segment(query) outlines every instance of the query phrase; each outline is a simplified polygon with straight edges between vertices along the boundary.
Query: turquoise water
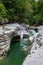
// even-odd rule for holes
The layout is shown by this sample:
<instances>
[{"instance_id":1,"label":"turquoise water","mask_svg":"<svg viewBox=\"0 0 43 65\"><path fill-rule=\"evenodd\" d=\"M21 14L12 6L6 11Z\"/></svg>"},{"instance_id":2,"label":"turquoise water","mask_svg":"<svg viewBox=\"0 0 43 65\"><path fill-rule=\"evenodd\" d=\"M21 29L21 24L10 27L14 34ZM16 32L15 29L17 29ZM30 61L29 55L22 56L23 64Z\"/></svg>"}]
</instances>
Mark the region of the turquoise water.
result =
<instances>
[{"instance_id":1,"label":"turquoise water","mask_svg":"<svg viewBox=\"0 0 43 65\"><path fill-rule=\"evenodd\" d=\"M31 45L28 39L27 38L25 39L23 38L20 43L19 41L18 43L14 41L16 40L17 41L19 40L15 39L19 37L17 35L16 38L13 39L11 43L10 51L7 53L7 56L4 56L6 57L2 60L0 60L0 65L22 65L22 64L24 60L27 55L27 53L28 55L31 47ZM33 31L33 30L29 32L31 33L29 33L31 37L35 32ZM33 32L33 33L32 34L32 32ZM29 46L30 46L30 47L29 48ZM27 52L27 50L28 50L28 51Z\"/></svg>"},{"instance_id":2,"label":"turquoise water","mask_svg":"<svg viewBox=\"0 0 43 65\"><path fill-rule=\"evenodd\" d=\"M22 65L22 64L24 60L27 55L27 52L26 52L22 50L21 51L20 42L16 43L15 42L11 42L11 46L10 50L7 55L4 59L5 60L0 60L0 65Z\"/></svg>"}]
</instances>

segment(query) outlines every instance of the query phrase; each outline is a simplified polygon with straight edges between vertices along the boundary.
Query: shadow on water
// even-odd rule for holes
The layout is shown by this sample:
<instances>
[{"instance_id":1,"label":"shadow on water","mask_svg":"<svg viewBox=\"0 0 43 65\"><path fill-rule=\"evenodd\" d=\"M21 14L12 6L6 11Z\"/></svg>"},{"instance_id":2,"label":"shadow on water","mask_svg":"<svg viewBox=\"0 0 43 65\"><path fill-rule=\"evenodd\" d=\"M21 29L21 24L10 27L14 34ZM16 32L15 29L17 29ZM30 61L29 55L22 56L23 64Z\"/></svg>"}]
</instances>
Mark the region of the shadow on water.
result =
<instances>
[{"instance_id":1,"label":"shadow on water","mask_svg":"<svg viewBox=\"0 0 43 65\"><path fill-rule=\"evenodd\" d=\"M26 53L23 51L21 51L20 46L20 42L16 42L15 44L14 40L12 43L11 41L11 46L9 52L8 52L6 57L5 58L5 59L0 61L0 65L22 65L23 62L27 54L28 53Z\"/></svg>"},{"instance_id":2,"label":"shadow on water","mask_svg":"<svg viewBox=\"0 0 43 65\"><path fill-rule=\"evenodd\" d=\"M11 46L10 46L10 50L8 51L7 56L5 56L5 58L3 60L0 60L0 65L22 65L23 62L28 53L29 54L32 44L29 42L28 38L23 38L23 40L21 40L21 42L18 40L18 36L17 36L16 37L12 39L11 44L10 44ZM28 51L23 51L28 49ZM15 41L19 41L19 42L15 42ZM34 32L33 30L32 30ZM20 37L19 37L20 38ZM17 38L17 39L16 39ZM30 46L30 47L29 47Z\"/></svg>"}]
</instances>

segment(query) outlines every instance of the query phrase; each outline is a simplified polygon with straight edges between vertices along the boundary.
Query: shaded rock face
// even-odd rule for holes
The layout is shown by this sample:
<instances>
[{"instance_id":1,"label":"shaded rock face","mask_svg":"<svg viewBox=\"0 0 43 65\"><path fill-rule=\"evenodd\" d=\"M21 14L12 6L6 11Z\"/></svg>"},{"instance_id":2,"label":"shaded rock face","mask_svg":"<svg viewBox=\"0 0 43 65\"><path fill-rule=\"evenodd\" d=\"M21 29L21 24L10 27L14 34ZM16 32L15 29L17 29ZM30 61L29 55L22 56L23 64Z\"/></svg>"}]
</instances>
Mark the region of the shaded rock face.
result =
<instances>
[{"instance_id":1,"label":"shaded rock face","mask_svg":"<svg viewBox=\"0 0 43 65\"><path fill-rule=\"evenodd\" d=\"M38 47L42 46L43 42L42 44L42 35L40 34L38 34L36 38L36 43L40 46Z\"/></svg>"},{"instance_id":2,"label":"shaded rock face","mask_svg":"<svg viewBox=\"0 0 43 65\"><path fill-rule=\"evenodd\" d=\"M29 27L29 25L27 24L22 24L20 25L26 28L24 29L28 29Z\"/></svg>"},{"instance_id":3,"label":"shaded rock face","mask_svg":"<svg viewBox=\"0 0 43 65\"><path fill-rule=\"evenodd\" d=\"M29 38L29 35L28 34L24 34L23 37L24 38Z\"/></svg>"},{"instance_id":4,"label":"shaded rock face","mask_svg":"<svg viewBox=\"0 0 43 65\"><path fill-rule=\"evenodd\" d=\"M12 41L16 43L16 42L20 42L20 36L18 35L14 35L11 40L12 43Z\"/></svg>"},{"instance_id":5,"label":"shaded rock face","mask_svg":"<svg viewBox=\"0 0 43 65\"><path fill-rule=\"evenodd\" d=\"M38 27L39 31L38 29L39 34L37 38L39 37L38 41L41 43L39 43L42 47L43 43L43 25L42 25Z\"/></svg>"},{"instance_id":6,"label":"shaded rock face","mask_svg":"<svg viewBox=\"0 0 43 65\"><path fill-rule=\"evenodd\" d=\"M3 29L3 27L2 26L0 26L0 30L2 30L0 31L0 48L1 50L0 50L0 54L3 54L4 55L6 51L8 51L10 49L10 42L11 42L13 36L13 38L16 43L16 41L20 41L20 37L24 36L25 35L26 36L27 35L28 36L28 33L26 30L23 26L19 25L18 23L15 23L15 24L7 24L7 25L5 25L5 28ZM3 34L3 32L5 33ZM15 34L17 34L16 36ZM1 38L3 38L1 39ZM2 46L1 45L2 44ZM12 34L13 34L13 35ZM1 36L2 35L2 36ZM5 38L5 39L4 38ZM4 40L3 39L4 39ZM2 49L3 48L3 49Z\"/></svg>"},{"instance_id":7,"label":"shaded rock face","mask_svg":"<svg viewBox=\"0 0 43 65\"><path fill-rule=\"evenodd\" d=\"M39 26L38 35L36 32L33 45L31 51L30 55L27 56L23 63L23 65L43 65L43 27L41 26ZM33 53L32 54L32 52L33 52Z\"/></svg>"},{"instance_id":8,"label":"shaded rock face","mask_svg":"<svg viewBox=\"0 0 43 65\"><path fill-rule=\"evenodd\" d=\"M5 36L0 37L0 55L5 55L5 54L10 48L10 40L8 36L7 35L3 35Z\"/></svg>"},{"instance_id":9,"label":"shaded rock face","mask_svg":"<svg viewBox=\"0 0 43 65\"><path fill-rule=\"evenodd\" d=\"M5 29L4 32L6 36L5 36L5 39L7 39L5 42L3 41L3 42L0 41L0 45L1 43L4 44L4 43L7 43L7 47L3 49L4 51L3 52L6 50L8 51L8 48L10 48L10 43L13 37L13 41L17 42L16 41L20 41L20 39L28 37L29 40L29 37L31 37L32 36L32 38L33 38L32 41L33 41L36 32L35 31L31 30L28 29L29 25L24 25L23 26L18 24L18 23L15 23L15 24L7 24L7 25L5 25ZM0 28L1 32L0 32L0 35L3 35L2 31L3 32L3 30L2 27ZM12 34L14 34L12 35ZM28 31L27 31L28 30ZM1 38L1 37L0 37ZM3 39L2 39L3 40ZM8 43L7 42L8 42ZM3 45L4 46L4 45ZM26 46L25 47L26 47Z\"/></svg>"},{"instance_id":10,"label":"shaded rock face","mask_svg":"<svg viewBox=\"0 0 43 65\"><path fill-rule=\"evenodd\" d=\"M6 24L10 23L7 21L3 21L5 20L0 19L0 25Z\"/></svg>"},{"instance_id":11,"label":"shaded rock face","mask_svg":"<svg viewBox=\"0 0 43 65\"><path fill-rule=\"evenodd\" d=\"M0 18L0 24L2 24L2 20Z\"/></svg>"}]
</instances>

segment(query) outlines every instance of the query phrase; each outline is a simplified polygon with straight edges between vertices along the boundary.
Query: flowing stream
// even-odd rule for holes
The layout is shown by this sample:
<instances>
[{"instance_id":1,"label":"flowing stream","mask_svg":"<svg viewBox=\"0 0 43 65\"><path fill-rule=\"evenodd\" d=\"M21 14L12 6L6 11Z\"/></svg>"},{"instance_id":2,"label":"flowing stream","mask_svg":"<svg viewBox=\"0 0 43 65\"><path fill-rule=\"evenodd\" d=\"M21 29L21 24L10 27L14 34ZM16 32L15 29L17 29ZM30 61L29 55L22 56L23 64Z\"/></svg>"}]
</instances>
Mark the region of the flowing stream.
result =
<instances>
[{"instance_id":1,"label":"flowing stream","mask_svg":"<svg viewBox=\"0 0 43 65\"><path fill-rule=\"evenodd\" d=\"M0 60L0 65L22 65L23 62L28 53L27 51L24 51L21 49L25 46L26 46L27 41L26 43L26 41L24 42L26 44L24 45L23 46L22 48L21 46L20 42L16 43L13 41L12 40L10 50L7 55L3 60ZM22 43L23 43L23 42L22 41Z\"/></svg>"},{"instance_id":2,"label":"flowing stream","mask_svg":"<svg viewBox=\"0 0 43 65\"><path fill-rule=\"evenodd\" d=\"M12 40L10 49L8 53L7 54L4 59L0 60L0 65L22 65L23 62L26 57L29 53L31 46L31 44L28 39L30 38L24 38L20 41L22 42L16 42Z\"/></svg>"}]
</instances>

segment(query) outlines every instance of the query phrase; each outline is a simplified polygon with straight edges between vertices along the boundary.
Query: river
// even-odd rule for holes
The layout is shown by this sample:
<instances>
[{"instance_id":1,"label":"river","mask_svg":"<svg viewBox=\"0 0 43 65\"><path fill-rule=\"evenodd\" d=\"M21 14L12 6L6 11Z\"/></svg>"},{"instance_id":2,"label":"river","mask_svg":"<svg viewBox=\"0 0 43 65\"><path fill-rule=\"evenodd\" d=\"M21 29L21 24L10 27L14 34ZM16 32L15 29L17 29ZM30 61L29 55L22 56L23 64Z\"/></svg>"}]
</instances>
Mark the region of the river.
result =
<instances>
[{"instance_id":1,"label":"river","mask_svg":"<svg viewBox=\"0 0 43 65\"><path fill-rule=\"evenodd\" d=\"M30 38L26 38L23 40L20 41L22 42L17 42L13 41L13 38L12 41L10 45L11 45L10 48L10 49L4 59L0 60L0 65L22 65L23 62L26 57L29 53L31 46L31 45L28 39ZM33 35L33 34L32 33L32 35ZM29 48L29 46L30 46L30 47ZM27 50L28 50L28 51L27 52Z\"/></svg>"},{"instance_id":2,"label":"river","mask_svg":"<svg viewBox=\"0 0 43 65\"><path fill-rule=\"evenodd\" d=\"M22 65L23 62L28 53L22 50L21 51L20 42L16 43L14 41L12 42L11 43L10 51L8 52L6 57L2 60L0 60L0 65Z\"/></svg>"}]
</instances>

